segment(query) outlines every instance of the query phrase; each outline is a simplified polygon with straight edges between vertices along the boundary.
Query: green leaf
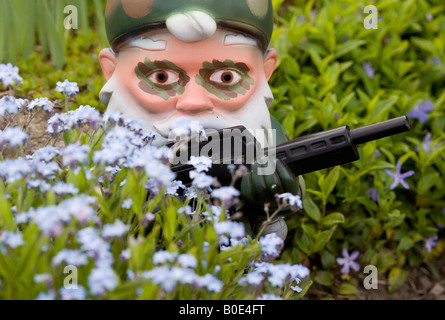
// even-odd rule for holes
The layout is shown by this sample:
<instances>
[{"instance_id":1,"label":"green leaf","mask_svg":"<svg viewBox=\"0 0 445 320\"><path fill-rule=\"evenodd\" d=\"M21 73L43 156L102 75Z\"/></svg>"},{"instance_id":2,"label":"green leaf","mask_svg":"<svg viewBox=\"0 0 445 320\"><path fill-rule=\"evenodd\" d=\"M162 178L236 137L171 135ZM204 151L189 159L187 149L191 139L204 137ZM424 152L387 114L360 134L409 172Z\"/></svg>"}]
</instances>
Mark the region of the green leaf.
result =
<instances>
[{"instance_id":1,"label":"green leaf","mask_svg":"<svg viewBox=\"0 0 445 320\"><path fill-rule=\"evenodd\" d=\"M317 252L321 250L326 246L330 239L335 229L335 226L333 229L320 232L315 236L315 244L312 251L313 251L313 253Z\"/></svg>"},{"instance_id":2,"label":"green leaf","mask_svg":"<svg viewBox=\"0 0 445 320\"><path fill-rule=\"evenodd\" d=\"M332 169L326 177L321 186L321 187L326 200L327 199L334 189L339 178L340 171L340 167L336 165L336 167Z\"/></svg>"},{"instance_id":3,"label":"green leaf","mask_svg":"<svg viewBox=\"0 0 445 320\"><path fill-rule=\"evenodd\" d=\"M329 287L332 286L332 281L330 273L327 271L321 271L317 272L314 278L314 281L319 284Z\"/></svg>"},{"instance_id":4,"label":"green leaf","mask_svg":"<svg viewBox=\"0 0 445 320\"><path fill-rule=\"evenodd\" d=\"M391 270L388 277L388 291L390 294L393 293L399 289L407 279L408 273L407 271L398 267L396 267L392 269Z\"/></svg>"},{"instance_id":5,"label":"green leaf","mask_svg":"<svg viewBox=\"0 0 445 320\"><path fill-rule=\"evenodd\" d=\"M176 227L177 210L175 206L170 206L164 209L164 216L163 233L165 238L169 243L173 238L175 233Z\"/></svg>"},{"instance_id":6,"label":"green leaf","mask_svg":"<svg viewBox=\"0 0 445 320\"><path fill-rule=\"evenodd\" d=\"M438 51L431 40L422 38L415 37L411 37L410 39L413 44L418 47L432 54L438 54L437 50Z\"/></svg>"},{"instance_id":7,"label":"green leaf","mask_svg":"<svg viewBox=\"0 0 445 320\"><path fill-rule=\"evenodd\" d=\"M409 237L406 236L402 238L397 248L398 251L404 251L409 249L413 247L414 245L414 241Z\"/></svg>"},{"instance_id":8,"label":"green leaf","mask_svg":"<svg viewBox=\"0 0 445 320\"><path fill-rule=\"evenodd\" d=\"M337 224L343 223L345 222L345 218L343 214L338 212L335 212L328 215L322 219L322 225L325 226L331 226Z\"/></svg>"},{"instance_id":9,"label":"green leaf","mask_svg":"<svg viewBox=\"0 0 445 320\"><path fill-rule=\"evenodd\" d=\"M320 256L321 262L324 269L329 269L333 267L336 262L335 257L329 250L325 249L321 251Z\"/></svg>"},{"instance_id":10,"label":"green leaf","mask_svg":"<svg viewBox=\"0 0 445 320\"><path fill-rule=\"evenodd\" d=\"M335 59L337 59L342 56L348 53L358 47L366 43L366 41L364 40L351 40L349 41L348 41L339 46L338 49L335 54Z\"/></svg>"},{"instance_id":11,"label":"green leaf","mask_svg":"<svg viewBox=\"0 0 445 320\"><path fill-rule=\"evenodd\" d=\"M320 222L321 218L321 213L318 207L312 200L307 194L303 201L303 207L305 211L314 221L319 222Z\"/></svg>"},{"instance_id":12,"label":"green leaf","mask_svg":"<svg viewBox=\"0 0 445 320\"><path fill-rule=\"evenodd\" d=\"M396 264L396 261L393 256L389 253L385 253L380 253L378 257L377 263L377 267L380 269L386 269Z\"/></svg>"},{"instance_id":13,"label":"green leaf","mask_svg":"<svg viewBox=\"0 0 445 320\"><path fill-rule=\"evenodd\" d=\"M359 294L359 291L355 285L348 283L342 283L338 289L338 293L341 295L355 295Z\"/></svg>"}]
</instances>

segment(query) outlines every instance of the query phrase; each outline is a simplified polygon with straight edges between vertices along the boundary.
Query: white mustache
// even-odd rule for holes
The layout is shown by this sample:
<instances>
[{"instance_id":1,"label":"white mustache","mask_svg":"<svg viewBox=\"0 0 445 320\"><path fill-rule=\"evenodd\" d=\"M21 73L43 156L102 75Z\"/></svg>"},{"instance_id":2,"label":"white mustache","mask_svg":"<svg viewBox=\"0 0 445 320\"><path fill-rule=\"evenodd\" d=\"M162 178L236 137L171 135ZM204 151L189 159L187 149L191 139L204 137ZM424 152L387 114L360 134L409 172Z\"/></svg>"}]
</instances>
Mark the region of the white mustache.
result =
<instances>
[{"instance_id":1,"label":"white mustache","mask_svg":"<svg viewBox=\"0 0 445 320\"><path fill-rule=\"evenodd\" d=\"M190 122L196 122L200 126L201 126L205 129L214 129L218 130L243 124L241 122L235 123L226 119L220 115L205 115L201 116L189 117ZM181 117L183 119L184 115L178 116L173 115L167 119L153 123L153 126L156 131L165 138L167 138L172 130L176 129L171 126Z\"/></svg>"}]
</instances>

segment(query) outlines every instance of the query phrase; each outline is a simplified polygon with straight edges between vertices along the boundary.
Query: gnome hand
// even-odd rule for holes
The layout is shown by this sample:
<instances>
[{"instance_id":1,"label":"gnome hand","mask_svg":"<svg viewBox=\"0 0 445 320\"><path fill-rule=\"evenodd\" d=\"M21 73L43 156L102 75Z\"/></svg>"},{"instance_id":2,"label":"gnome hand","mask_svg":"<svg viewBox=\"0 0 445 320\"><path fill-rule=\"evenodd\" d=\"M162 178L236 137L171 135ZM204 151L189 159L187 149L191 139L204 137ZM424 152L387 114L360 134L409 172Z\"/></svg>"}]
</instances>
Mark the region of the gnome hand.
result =
<instances>
[{"instance_id":1,"label":"gnome hand","mask_svg":"<svg viewBox=\"0 0 445 320\"><path fill-rule=\"evenodd\" d=\"M272 174L261 174L264 169L264 163L270 164L271 159L260 159L263 161L256 161L251 167L249 172L242 178L241 185L241 195L246 199L258 205L264 206L266 203L270 203L270 207L277 207L276 200L276 195L288 192L301 196L300 181L299 177L294 175L285 165L281 160L273 161L277 164Z\"/></svg>"}]
</instances>

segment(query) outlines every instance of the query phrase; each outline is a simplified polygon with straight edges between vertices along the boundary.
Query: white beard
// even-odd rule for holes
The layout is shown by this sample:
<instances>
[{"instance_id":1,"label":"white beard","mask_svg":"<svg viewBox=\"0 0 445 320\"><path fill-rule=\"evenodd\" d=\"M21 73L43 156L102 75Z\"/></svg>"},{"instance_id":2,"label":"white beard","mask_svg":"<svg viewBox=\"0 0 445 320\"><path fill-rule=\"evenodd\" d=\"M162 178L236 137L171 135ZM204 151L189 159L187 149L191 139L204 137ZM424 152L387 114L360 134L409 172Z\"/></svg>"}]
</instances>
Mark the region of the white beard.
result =
<instances>
[{"instance_id":1,"label":"white beard","mask_svg":"<svg viewBox=\"0 0 445 320\"><path fill-rule=\"evenodd\" d=\"M272 130L269 109L273 101L273 96L265 77L258 86L246 104L242 107L235 111L224 112L224 114L216 112L212 115L198 116L191 116L190 120L198 122L205 129L222 129L242 125L252 134L263 147L266 147L275 145L275 135L273 135ZM161 145L167 142L167 138L172 128L172 123L178 120L178 116L174 110L168 117L164 114L151 113L147 109L140 105L132 95L127 92L123 92L118 80L114 75L106 84L100 92L100 99L107 107L107 112L121 112L126 119L136 119L142 121L144 130L149 130L157 135L153 145Z\"/></svg>"}]
</instances>

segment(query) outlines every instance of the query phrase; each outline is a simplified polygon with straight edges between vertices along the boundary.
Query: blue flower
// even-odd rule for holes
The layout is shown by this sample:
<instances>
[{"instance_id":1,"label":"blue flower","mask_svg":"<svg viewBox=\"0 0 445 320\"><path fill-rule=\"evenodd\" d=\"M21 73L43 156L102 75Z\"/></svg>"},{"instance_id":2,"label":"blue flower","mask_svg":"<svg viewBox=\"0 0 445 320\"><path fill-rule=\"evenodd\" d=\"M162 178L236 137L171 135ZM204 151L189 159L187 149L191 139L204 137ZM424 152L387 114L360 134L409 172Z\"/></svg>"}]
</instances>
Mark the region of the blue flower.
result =
<instances>
[{"instance_id":1,"label":"blue flower","mask_svg":"<svg viewBox=\"0 0 445 320\"><path fill-rule=\"evenodd\" d=\"M341 268L341 273L344 274L349 274L350 268L358 272L360 270L360 266L357 262L353 261L358 257L359 253L358 251L353 251L350 256L348 252L345 248L342 252L343 258L337 258L336 260L338 264L343 266L342 270Z\"/></svg>"},{"instance_id":2,"label":"blue flower","mask_svg":"<svg viewBox=\"0 0 445 320\"><path fill-rule=\"evenodd\" d=\"M214 227L215 231L218 235L222 235L227 234L231 237L236 239L237 238L239 239L244 237L245 235L245 229L243 224L238 222L230 221L222 221L224 222L219 222L214 224Z\"/></svg>"},{"instance_id":3,"label":"blue flower","mask_svg":"<svg viewBox=\"0 0 445 320\"><path fill-rule=\"evenodd\" d=\"M394 178L394 180L390 187L391 190L395 189L400 182L404 188L409 189L409 185L403 180L415 174L415 172L411 170L402 174L401 171L401 163L397 162L396 168L396 172L394 173L390 171L388 170L390 169L385 169L385 172L390 176Z\"/></svg>"},{"instance_id":4,"label":"blue flower","mask_svg":"<svg viewBox=\"0 0 445 320\"><path fill-rule=\"evenodd\" d=\"M214 198L221 200L223 203L225 208L230 208L232 205L234 198L240 196L240 192L235 188L231 186L227 186L229 187L222 187L213 191L212 190L211 196Z\"/></svg>"},{"instance_id":5,"label":"blue flower","mask_svg":"<svg viewBox=\"0 0 445 320\"><path fill-rule=\"evenodd\" d=\"M437 245L438 236L437 235L433 237L425 240L425 247L430 254L431 252L433 247L437 247L438 243Z\"/></svg>"},{"instance_id":6,"label":"blue flower","mask_svg":"<svg viewBox=\"0 0 445 320\"><path fill-rule=\"evenodd\" d=\"M8 143L12 146L19 146L23 145L24 141L28 139L29 139L29 135L25 133L21 129L17 127L12 127L14 128L8 128L4 131L0 131L0 148L3 144Z\"/></svg>"},{"instance_id":7,"label":"blue flower","mask_svg":"<svg viewBox=\"0 0 445 320\"><path fill-rule=\"evenodd\" d=\"M129 198L125 200L122 205L122 208L126 209L130 209L132 207L133 203L133 202L132 198Z\"/></svg>"},{"instance_id":8,"label":"blue flower","mask_svg":"<svg viewBox=\"0 0 445 320\"><path fill-rule=\"evenodd\" d=\"M36 107L43 107L44 110L48 112L52 112L54 107L54 103L50 102L48 98L44 97L40 98L35 99L28 104L27 107L28 110L32 110Z\"/></svg>"},{"instance_id":9,"label":"blue flower","mask_svg":"<svg viewBox=\"0 0 445 320\"><path fill-rule=\"evenodd\" d=\"M425 19L429 22L433 21L434 18L432 14L428 12L425 17Z\"/></svg>"},{"instance_id":10,"label":"blue flower","mask_svg":"<svg viewBox=\"0 0 445 320\"><path fill-rule=\"evenodd\" d=\"M63 158L62 157L62 162L64 166L68 166L73 170L76 168L78 163L84 163L87 159L88 161L88 155L90 151L90 147L87 145L82 145L79 143L75 143L77 144L71 144L66 147L62 152Z\"/></svg>"},{"instance_id":11,"label":"blue flower","mask_svg":"<svg viewBox=\"0 0 445 320\"><path fill-rule=\"evenodd\" d=\"M60 180L57 184L52 187L52 189L55 193L59 195L64 194L69 194L73 195L78 193L80 191L76 188L75 188L74 184L68 184L61 181Z\"/></svg>"},{"instance_id":12,"label":"blue flower","mask_svg":"<svg viewBox=\"0 0 445 320\"><path fill-rule=\"evenodd\" d=\"M101 267L93 269L88 277L88 284L91 294L99 296L105 296L106 292L115 289L118 284L118 278L116 274L112 268L105 265L102 265Z\"/></svg>"},{"instance_id":13,"label":"blue flower","mask_svg":"<svg viewBox=\"0 0 445 320\"><path fill-rule=\"evenodd\" d=\"M64 94L67 96L77 95L78 91L79 93L79 88L76 82L69 82L67 79L63 82L57 82L57 85L55 90Z\"/></svg>"},{"instance_id":14,"label":"blue flower","mask_svg":"<svg viewBox=\"0 0 445 320\"><path fill-rule=\"evenodd\" d=\"M428 113L434 110L434 106L431 100L425 101L427 102L417 104L407 115L409 118L418 119L422 124L426 122L427 121L429 116Z\"/></svg>"},{"instance_id":15,"label":"blue flower","mask_svg":"<svg viewBox=\"0 0 445 320\"><path fill-rule=\"evenodd\" d=\"M18 180L28 177L32 172L32 164L28 161L22 158L15 159L7 159L3 161L0 161L0 177L5 178L7 183L12 183Z\"/></svg>"},{"instance_id":16,"label":"blue flower","mask_svg":"<svg viewBox=\"0 0 445 320\"><path fill-rule=\"evenodd\" d=\"M0 64L0 82L2 82L5 87L12 86L16 84L19 84L23 82L23 78L19 76L19 68L12 65L13 64L7 63L9 64Z\"/></svg>"},{"instance_id":17,"label":"blue flower","mask_svg":"<svg viewBox=\"0 0 445 320\"><path fill-rule=\"evenodd\" d=\"M208 188L213 184L214 180L215 179L211 176L207 175L204 173L198 173L195 171L191 171L190 174L190 178L194 180L193 181L192 184L199 190L203 190Z\"/></svg>"},{"instance_id":18,"label":"blue flower","mask_svg":"<svg viewBox=\"0 0 445 320\"><path fill-rule=\"evenodd\" d=\"M278 195L278 199L283 199L286 203L290 205L290 209L293 211L298 211L298 210L303 208L301 197L298 195L294 195L290 193L283 193L285 194Z\"/></svg>"},{"instance_id":19,"label":"blue flower","mask_svg":"<svg viewBox=\"0 0 445 320\"><path fill-rule=\"evenodd\" d=\"M57 265L59 265L64 261L69 265L77 266L84 265L88 264L88 260L87 255L78 250L72 250L64 249L58 253L54 258L53 256L52 262Z\"/></svg>"},{"instance_id":20,"label":"blue flower","mask_svg":"<svg viewBox=\"0 0 445 320\"><path fill-rule=\"evenodd\" d=\"M240 279L239 282L241 285L246 283L250 285L257 286L258 286L264 281L264 277L260 272L254 271L249 273L248 273L246 277Z\"/></svg>"},{"instance_id":21,"label":"blue flower","mask_svg":"<svg viewBox=\"0 0 445 320\"><path fill-rule=\"evenodd\" d=\"M17 233L5 231L4 231L0 233L0 242L2 242L11 248L14 249L20 246L24 245L24 242L22 233Z\"/></svg>"},{"instance_id":22,"label":"blue flower","mask_svg":"<svg viewBox=\"0 0 445 320\"><path fill-rule=\"evenodd\" d=\"M14 97L10 96L6 96L0 99L0 116L2 116L6 113L11 114L17 114L19 110L25 106L29 101L27 100L21 99L17 99Z\"/></svg>"},{"instance_id":23,"label":"blue flower","mask_svg":"<svg viewBox=\"0 0 445 320\"><path fill-rule=\"evenodd\" d=\"M122 236L129 230L130 226L125 225L122 221L118 220L116 220L114 224L108 224L103 227L102 236L105 238L109 238L120 237Z\"/></svg>"},{"instance_id":24,"label":"blue flower","mask_svg":"<svg viewBox=\"0 0 445 320\"><path fill-rule=\"evenodd\" d=\"M362 64L365 71L368 77L372 79L375 75L375 70L372 66L371 62L367 61L364 61Z\"/></svg>"},{"instance_id":25,"label":"blue flower","mask_svg":"<svg viewBox=\"0 0 445 320\"><path fill-rule=\"evenodd\" d=\"M212 161L210 158L203 156L199 157L193 156L191 156L189 161L188 164L190 164L195 168L197 172L208 172L209 170L212 166Z\"/></svg>"},{"instance_id":26,"label":"blue flower","mask_svg":"<svg viewBox=\"0 0 445 320\"><path fill-rule=\"evenodd\" d=\"M58 155L60 155L60 149L56 147L50 145L34 151L33 155L29 157L31 158L29 159L35 159L41 161L48 162L46 163L53 161L54 158Z\"/></svg>"},{"instance_id":27,"label":"blue flower","mask_svg":"<svg viewBox=\"0 0 445 320\"><path fill-rule=\"evenodd\" d=\"M49 273L45 273L43 274L35 274L34 277L34 282L37 283L48 283L52 281L51 275Z\"/></svg>"},{"instance_id":28,"label":"blue flower","mask_svg":"<svg viewBox=\"0 0 445 320\"><path fill-rule=\"evenodd\" d=\"M181 181L175 180L176 181L172 181L169 187L168 186L166 190L165 193L166 194L178 196L178 189L186 189L186 187Z\"/></svg>"},{"instance_id":29,"label":"blue flower","mask_svg":"<svg viewBox=\"0 0 445 320\"><path fill-rule=\"evenodd\" d=\"M177 261L183 268L195 268L197 265L197 260L193 254L183 254L178 256Z\"/></svg>"},{"instance_id":30,"label":"blue flower","mask_svg":"<svg viewBox=\"0 0 445 320\"><path fill-rule=\"evenodd\" d=\"M272 260L278 257L279 256L284 245L284 241L276 234L274 233L270 233L272 234L268 234L265 236L260 238L259 242L261 246L262 252L262 259L263 261Z\"/></svg>"},{"instance_id":31,"label":"blue flower","mask_svg":"<svg viewBox=\"0 0 445 320\"><path fill-rule=\"evenodd\" d=\"M49 293L41 292L37 297L35 300L55 300L56 298L55 292L51 291Z\"/></svg>"},{"instance_id":32,"label":"blue flower","mask_svg":"<svg viewBox=\"0 0 445 320\"><path fill-rule=\"evenodd\" d=\"M152 261L153 263L158 265L163 264L167 262L174 262L176 259L178 255L176 252L173 252L173 253L163 250L159 251L158 251L153 254Z\"/></svg>"},{"instance_id":33,"label":"blue flower","mask_svg":"<svg viewBox=\"0 0 445 320\"><path fill-rule=\"evenodd\" d=\"M74 288L61 288L59 291L62 300L85 300L87 295L87 292L83 286L79 285L78 285Z\"/></svg>"},{"instance_id":34,"label":"blue flower","mask_svg":"<svg viewBox=\"0 0 445 320\"><path fill-rule=\"evenodd\" d=\"M377 190L376 188L372 188L368 190L367 189L366 194L367 194L371 196L372 201L377 202L378 200L379 195Z\"/></svg>"},{"instance_id":35,"label":"blue flower","mask_svg":"<svg viewBox=\"0 0 445 320\"><path fill-rule=\"evenodd\" d=\"M273 294L263 294L263 295L257 298L257 300L283 300L283 298L275 295Z\"/></svg>"}]
</instances>

